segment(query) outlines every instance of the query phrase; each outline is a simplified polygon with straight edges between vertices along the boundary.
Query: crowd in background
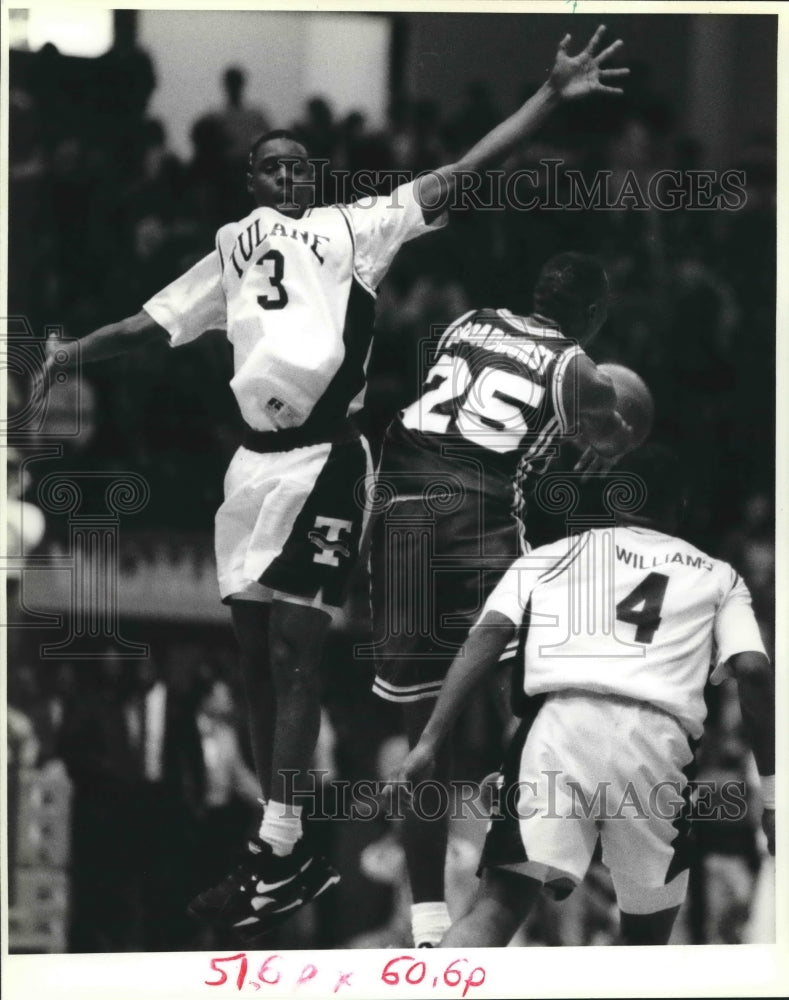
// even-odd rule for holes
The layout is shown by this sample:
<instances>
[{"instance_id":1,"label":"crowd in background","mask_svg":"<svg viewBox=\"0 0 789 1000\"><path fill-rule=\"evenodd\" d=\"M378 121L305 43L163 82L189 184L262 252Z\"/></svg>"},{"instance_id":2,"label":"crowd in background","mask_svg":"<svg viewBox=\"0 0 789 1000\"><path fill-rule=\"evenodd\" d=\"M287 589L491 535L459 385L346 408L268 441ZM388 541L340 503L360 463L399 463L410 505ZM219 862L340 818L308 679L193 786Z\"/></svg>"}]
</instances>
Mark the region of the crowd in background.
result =
<instances>
[{"instance_id":1,"label":"crowd in background","mask_svg":"<svg viewBox=\"0 0 789 1000\"><path fill-rule=\"evenodd\" d=\"M617 361L638 370L655 395L655 437L679 448L695 486L685 531L691 541L736 565L749 584L770 652L774 626L775 137L755 135L732 155L730 167L745 171L746 202L735 211L573 211L550 209L482 211L456 207L448 229L403 248L380 292L368 396L367 427L376 442L392 413L416 394L420 341L473 305L528 311L530 290L540 265L555 252L572 249L595 253L605 262L612 290L609 320L590 353L596 361ZM247 140L268 127L292 127L315 156L344 171L380 170L383 192L391 169L419 172L452 160L514 108L497 107L484 83L470 84L460 111L450 116L430 99L395 98L385 127L374 131L359 112L338 117L320 95L309 101L299 122L274 121L269 109L246 106L243 70L230 67L222 77L227 105L193 123L191 158L183 161L169 147L166 124L148 117L148 103L157 83L149 56L133 46L115 48L90 69L46 46L36 55L11 53L9 166L9 314L26 316L36 334L55 323L71 338L137 311L146 299L212 249L217 227L252 210L243 179ZM139 872L153 864L166 873L167 899L182 898L217 875L211 859L248 834L255 796L235 691L233 639L223 629L196 643L191 629L174 627L162 634L151 666L123 663L110 650L96 663L37 664L31 641L9 663L9 702L19 714L17 732L40 767L60 760L74 787L71 951L111 951L202 946L180 911L152 924L145 914L161 911L163 896L147 900ZM162 344L94 366L83 375L83 436L67 446L68 468L137 471L151 486L151 501L134 521L143 536L202 537L207 551L227 460L237 444L241 421L227 383L232 364L225 339L212 334L174 353ZM623 101L586 104L556 116L532 144L502 166L508 172L560 159L559 186L567 169L611 172L613 186L630 171L645 181L658 170L704 168L703 138L682 134L676 113L650 87L647 71L636 66ZM334 902L301 917L295 931L306 947L398 942L404 905L394 872L401 863L396 828L340 822L330 829L337 864L346 874ZM370 695L368 668L354 661L353 648L366 634L352 604L334 635L325 661L325 756L331 775L352 781L386 767L380 757L401 751L394 715ZM706 881L701 863L684 931L687 940L742 940L760 855L749 817L722 833L710 827L700 852L723 860ZM136 696L153 685L157 671L166 678L183 744L193 755L177 764L178 784L166 803L152 795L124 722ZM612 933L613 899L602 873L565 911L547 910L531 922L531 943L596 943ZM713 697L704 766L709 774L743 775L747 764L730 687ZM477 706L466 721L465 774L478 779L494 767L486 706ZM98 876L93 839L110 824L134 862ZM139 829L140 809L156 810L171 839L152 843ZM455 853L459 872L473 873L473 842L460 835ZM326 173L319 192L325 200L338 192ZM44 546L63 530L56 517L48 525ZM381 937L362 938L364 929L378 926Z\"/></svg>"},{"instance_id":2,"label":"crowd in background","mask_svg":"<svg viewBox=\"0 0 789 1000\"><path fill-rule=\"evenodd\" d=\"M596 253L606 264L613 292L609 322L592 350L596 360L617 360L640 371L656 397L659 433L691 456L699 484L692 529L710 543L740 522L744 506L755 492L771 494L774 459L772 377L775 282L775 154L770 137L755 135L747 146L733 152L730 167L744 170L747 198L737 210L643 211L631 206L607 211L455 209L448 230L404 248L381 291L369 400L373 429L379 431L395 407L416 393L418 342L473 303L528 311L534 276L551 253L571 248ZM462 109L449 118L430 100L395 99L385 129L372 131L358 112L336 119L326 101L314 97L299 122L274 122L268 110L245 107L243 71L226 72L227 108L198 118L191 131L193 156L185 163L168 147L166 125L145 115L155 81L149 58L137 48L106 60L105 81L76 87L69 61L47 45L14 74L10 94L10 306L37 330L56 322L72 338L136 311L146 299L211 249L217 227L253 208L244 184L244 138L269 125L293 127L317 159L329 160L337 171L381 170L381 189L391 185L391 170L421 171L453 159L512 109L496 107L482 82L469 86ZM219 472L237 439L238 417L225 377L231 363L226 344L211 338L172 355L164 348L94 366L89 374L101 417L84 459L140 471L159 487L146 515L152 524L204 528L222 496ZM570 106L503 168L509 172L560 159L558 200L563 171L581 169L591 187L595 171L611 171L614 192L629 170L645 183L658 170L704 168L703 145L679 131L674 112L652 93L645 69L632 74L624 100ZM323 197L336 193L327 172L321 170Z\"/></svg>"}]
</instances>

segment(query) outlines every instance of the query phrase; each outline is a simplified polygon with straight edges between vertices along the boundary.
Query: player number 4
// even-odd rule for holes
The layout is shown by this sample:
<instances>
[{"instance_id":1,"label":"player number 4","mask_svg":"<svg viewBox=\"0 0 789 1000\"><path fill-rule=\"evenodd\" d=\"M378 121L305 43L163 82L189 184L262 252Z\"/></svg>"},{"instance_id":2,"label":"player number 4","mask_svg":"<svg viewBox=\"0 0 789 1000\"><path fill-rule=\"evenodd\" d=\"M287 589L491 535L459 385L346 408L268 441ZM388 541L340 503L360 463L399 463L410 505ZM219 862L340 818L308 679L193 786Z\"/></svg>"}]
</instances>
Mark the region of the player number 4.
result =
<instances>
[{"instance_id":1,"label":"player number 4","mask_svg":"<svg viewBox=\"0 0 789 1000\"><path fill-rule=\"evenodd\" d=\"M625 597L616 605L616 619L636 626L635 641L640 643L651 644L662 619L660 615L668 583L668 576L655 572L650 573Z\"/></svg>"}]
</instances>

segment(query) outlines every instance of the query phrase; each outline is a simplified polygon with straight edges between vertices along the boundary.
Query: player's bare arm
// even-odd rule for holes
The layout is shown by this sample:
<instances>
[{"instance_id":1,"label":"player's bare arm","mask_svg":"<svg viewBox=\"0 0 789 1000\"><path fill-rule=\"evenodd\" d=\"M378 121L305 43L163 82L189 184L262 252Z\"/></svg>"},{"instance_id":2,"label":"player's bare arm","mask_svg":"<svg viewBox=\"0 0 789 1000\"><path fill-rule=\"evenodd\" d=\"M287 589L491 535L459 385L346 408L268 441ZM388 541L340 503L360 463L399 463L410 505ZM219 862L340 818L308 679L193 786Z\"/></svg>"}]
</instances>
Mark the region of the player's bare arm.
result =
<instances>
[{"instance_id":1,"label":"player's bare arm","mask_svg":"<svg viewBox=\"0 0 789 1000\"><path fill-rule=\"evenodd\" d=\"M534 135L559 104L595 93L622 94L622 88L610 85L611 81L624 77L630 72L627 68L604 68L603 64L624 44L619 39L598 53L605 27L600 25L584 50L577 55L571 57L568 52L572 36L566 35L559 44L554 65L547 80L521 108L480 140L457 162L442 167L418 180L417 196L426 209L435 208L436 204L450 193L460 174L483 170L502 160L522 142Z\"/></svg>"},{"instance_id":2,"label":"player's bare arm","mask_svg":"<svg viewBox=\"0 0 789 1000\"><path fill-rule=\"evenodd\" d=\"M729 659L727 665L736 680L743 724L761 779L775 777L775 685L774 672L768 658L759 651L738 653ZM775 855L775 809L766 801L762 822L767 839L769 852Z\"/></svg>"},{"instance_id":3,"label":"player's bare arm","mask_svg":"<svg viewBox=\"0 0 789 1000\"><path fill-rule=\"evenodd\" d=\"M578 427L582 443L597 457L609 462L613 462L633 446L633 431L617 410L617 397L612 378L602 371L585 355L580 355L573 359L562 386L563 402L570 424Z\"/></svg>"},{"instance_id":4,"label":"player's bare arm","mask_svg":"<svg viewBox=\"0 0 789 1000\"><path fill-rule=\"evenodd\" d=\"M501 655L514 634L515 626L507 617L496 611L488 611L476 629L471 631L464 645L451 666L432 713L417 744L403 763L397 777L398 782L419 782L432 774L437 751L451 731L469 695L498 665Z\"/></svg>"},{"instance_id":5,"label":"player's bare arm","mask_svg":"<svg viewBox=\"0 0 789 1000\"><path fill-rule=\"evenodd\" d=\"M169 339L167 332L143 309L134 315L117 322L103 326L78 341L62 342L55 340L47 344L47 355L42 376L46 380L53 364L54 354L58 353L58 366L74 367L78 358L84 363L103 360L142 346L161 338Z\"/></svg>"},{"instance_id":6,"label":"player's bare arm","mask_svg":"<svg viewBox=\"0 0 789 1000\"><path fill-rule=\"evenodd\" d=\"M162 338L169 340L169 335L144 309L139 312L118 322L99 328L77 342L50 341L47 346L47 355L43 368L38 375L34 389L35 394L46 391L49 380L49 374L54 362L54 357L57 352L59 367L74 367L78 357L83 364L103 360L126 352Z\"/></svg>"}]
</instances>

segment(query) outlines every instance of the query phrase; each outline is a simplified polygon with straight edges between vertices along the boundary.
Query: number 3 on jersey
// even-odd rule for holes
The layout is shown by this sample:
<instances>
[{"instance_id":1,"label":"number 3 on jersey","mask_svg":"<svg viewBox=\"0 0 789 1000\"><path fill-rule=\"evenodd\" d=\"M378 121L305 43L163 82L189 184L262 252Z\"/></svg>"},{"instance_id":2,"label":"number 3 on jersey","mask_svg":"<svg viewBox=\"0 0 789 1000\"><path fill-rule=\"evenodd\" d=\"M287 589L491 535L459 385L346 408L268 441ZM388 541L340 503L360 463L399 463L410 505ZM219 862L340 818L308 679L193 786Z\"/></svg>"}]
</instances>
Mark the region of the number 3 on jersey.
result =
<instances>
[{"instance_id":1,"label":"number 3 on jersey","mask_svg":"<svg viewBox=\"0 0 789 1000\"><path fill-rule=\"evenodd\" d=\"M616 619L636 626L635 641L639 643L651 644L662 619L660 615L669 579L665 574L651 572L625 597L616 605Z\"/></svg>"},{"instance_id":2,"label":"number 3 on jersey","mask_svg":"<svg viewBox=\"0 0 789 1000\"><path fill-rule=\"evenodd\" d=\"M259 304L264 310L276 310L284 308L288 302L288 295L282 282L284 275L284 258L280 251L271 249L256 261L256 265L262 267L265 275L268 279L270 289L267 293L256 297Z\"/></svg>"}]
</instances>

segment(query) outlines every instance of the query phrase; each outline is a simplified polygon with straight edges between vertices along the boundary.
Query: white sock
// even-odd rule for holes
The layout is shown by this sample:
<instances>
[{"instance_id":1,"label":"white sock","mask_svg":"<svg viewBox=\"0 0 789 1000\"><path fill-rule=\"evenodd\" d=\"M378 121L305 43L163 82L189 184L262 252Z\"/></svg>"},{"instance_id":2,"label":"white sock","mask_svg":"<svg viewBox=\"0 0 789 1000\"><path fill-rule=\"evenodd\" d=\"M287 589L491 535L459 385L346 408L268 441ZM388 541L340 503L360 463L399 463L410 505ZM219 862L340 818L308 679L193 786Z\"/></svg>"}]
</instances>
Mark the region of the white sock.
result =
<instances>
[{"instance_id":1,"label":"white sock","mask_svg":"<svg viewBox=\"0 0 789 1000\"><path fill-rule=\"evenodd\" d=\"M254 839L250 839L247 846L250 852L254 854L258 854L262 851ZM263 798L258 798L257 801L260 805L262 807L263 815L265 814L266 800ZM258 840L259 838L259 832L258 834Z\"/></svg>"},{"instance_id":2,"label":"white sock","mask_svg":"<svg viewBox=\"0 0 789 1000\"><path fill-rule=\"evenodd\" d=\"M411 904L411 922L412 932L415 948L424 945L438 946L442 938L450 926L451 922L446 903L442 901Z\"/></svg>"},{"instance_id":3,"label":"white sock","mask_svg":"<svg viewBox=\"0 0 789 1000\"><path fill-rule=\"evenodd\" d=\"M270 800L265 804L263 819L260 826L258 835L260 839L271 846L274 854L281 857L289 855L302 835L301 821L302 807Z\"/></svg>"}]
</instances>

